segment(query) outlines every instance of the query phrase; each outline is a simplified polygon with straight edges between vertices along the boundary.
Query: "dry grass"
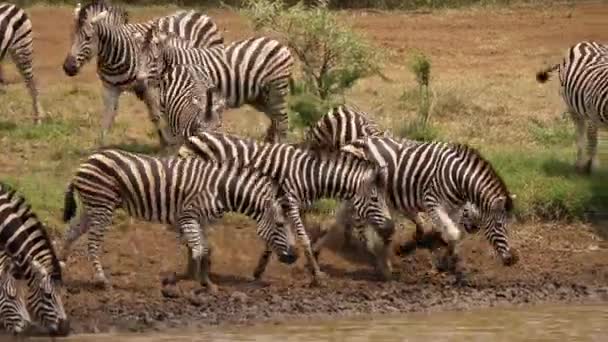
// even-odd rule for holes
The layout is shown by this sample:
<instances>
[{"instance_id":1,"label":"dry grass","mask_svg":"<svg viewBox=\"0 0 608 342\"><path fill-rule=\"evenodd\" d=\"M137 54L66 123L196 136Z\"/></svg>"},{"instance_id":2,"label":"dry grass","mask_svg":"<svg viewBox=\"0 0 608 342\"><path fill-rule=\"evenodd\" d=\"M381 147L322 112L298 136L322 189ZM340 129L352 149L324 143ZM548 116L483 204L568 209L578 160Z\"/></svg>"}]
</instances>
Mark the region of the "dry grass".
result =
<instances>
[{"instance_id":1,"label":"dry grass","mask_svg":"<svg viewBox=\"0 0 608 342\"><path fill-rule=\"evenodd\" d=\"M375 14L359 11L343 11L342 16L389 54L384 72L393 82L384 82L375 77L362 80L347 95L348 101L369 112L384 128L396 131L403 123L414 119L416 101L409 95L417 84L407 65L409 53L414 49L422 51L430 58L432 65L431 85L435 98L432 118L442 140L466 142L476 146L493 161L514 192L520 195L519 208L523 214L562 217L565 209L568 215L580 216L590 203L608 194L605 187L606 172L589 179L573 175L574 148L571 123L561 121L562 103L557 93L556 80L544 85L537 84L534 75L537 69L560 58L569 45L582 39L601 39L608 25L605 20L608 8L594 3L575 7L561 6L534 8L445 10L424 14L410 14L402 12ZM65 76L60 66L69 47L72 8L35 5L28 9L34 23L35 43L35 71L40 83L43 105L51 116L40 128L23 121L31 112L29 99L21 80L11 63L5 63L6 76L11 83L2 97L0 112L0 177L14 184L27 195L43 218L58 228L64 188L79 162L95 148L94 141L98 134L101 108L101 87L96 75L94 61L86 66L81 74L73 78ZM143 104L132 95L122 95L118 114L108 142L132 151L157 152L157 139ZM225 114L226 131L260 138L270 121L248 106ZM250 36L252 32L246 21L234 13L223 10L208 10L229 41ZM132 20L138 21L173 11L176 7L131 8ZM608 158L604 154L602 162L608 165Z\"/></svg>"}]
</instances>

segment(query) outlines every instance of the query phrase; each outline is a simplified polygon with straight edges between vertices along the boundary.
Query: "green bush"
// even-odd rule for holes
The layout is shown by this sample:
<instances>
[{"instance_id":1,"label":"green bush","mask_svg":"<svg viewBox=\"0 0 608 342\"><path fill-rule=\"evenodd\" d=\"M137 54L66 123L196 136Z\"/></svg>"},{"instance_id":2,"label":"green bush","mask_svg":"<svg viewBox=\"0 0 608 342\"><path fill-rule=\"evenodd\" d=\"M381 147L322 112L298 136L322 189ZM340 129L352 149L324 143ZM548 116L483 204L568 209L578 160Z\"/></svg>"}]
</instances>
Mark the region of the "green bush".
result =
<instances>
[{"instance_id":1,"label":"green bush","mask_svg":"<svg viewBox=\"0 0 608 342\"><path fill-rule=\"evenodd\" d=\"M301 78L297 84L300 89L293 89L290 107L295 116L300 114L301 118L294 121L295 125L304 125L314 122L313 118L317 118L319 113L324 114L328 107L343 102L344 92L354 86L358 80L375 74L380 75L380 62L382 58L376 49L362 37L355 33L353 29L326 8L305 8L301 2L287 9L282 1L260 0L248 0L243 2L245 7L240 11L252 22L254 30L275 36L287 44L299 61Z\"/></svg>"}]
</instances>

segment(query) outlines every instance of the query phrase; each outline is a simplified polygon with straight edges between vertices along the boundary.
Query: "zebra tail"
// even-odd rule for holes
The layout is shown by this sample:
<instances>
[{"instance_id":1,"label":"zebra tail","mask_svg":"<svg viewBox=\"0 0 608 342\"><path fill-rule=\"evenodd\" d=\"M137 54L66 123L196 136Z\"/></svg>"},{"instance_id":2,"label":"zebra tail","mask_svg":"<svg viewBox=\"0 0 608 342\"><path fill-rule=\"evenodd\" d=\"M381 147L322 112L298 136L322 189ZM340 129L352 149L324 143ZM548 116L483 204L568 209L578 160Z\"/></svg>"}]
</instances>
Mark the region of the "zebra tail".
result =
<instances>
[{"instance_id":1,"label":"zebra tail","mask_svg":"<svg viewBox=\"0 0 608 342\"><path fill-rule=\"evenodd\" d=\"M76 212L77 206L74 195L74 187L73 183L70 183L66 191L64 199L64 206L63 221L67 223L70 219L74 217Z\"/></svg>"},{"instance_id":2,"label":"zebra tail","mask_svg":"<svg viewBox=\"0 0 608 342\"><path fill-rule=\"evenodd\" d=\"M558 69L560 64L555 64L539 71L536 74L536 80L540 83L545 83L550 77L550 73L553 72Z\"/></svg>"}]
</instances>

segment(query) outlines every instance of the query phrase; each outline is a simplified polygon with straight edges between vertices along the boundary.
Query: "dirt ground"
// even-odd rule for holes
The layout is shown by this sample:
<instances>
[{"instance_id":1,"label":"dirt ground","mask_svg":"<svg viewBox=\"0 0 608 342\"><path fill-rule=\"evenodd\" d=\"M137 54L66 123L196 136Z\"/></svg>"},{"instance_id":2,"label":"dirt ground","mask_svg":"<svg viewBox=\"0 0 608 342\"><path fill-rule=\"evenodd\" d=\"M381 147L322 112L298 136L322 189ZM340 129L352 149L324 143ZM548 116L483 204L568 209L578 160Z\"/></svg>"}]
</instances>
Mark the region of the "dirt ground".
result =
<instances>
[{"instance_id":1,"label":"dirt ground","mask_svg":"<svg viewBox=\"0 0 608 342\"><path fill-rule=\"evenodd\" d=\"M103 260L112 283L111 290L97 289L91 285L93 270L86 257L84 240L75 250L68 262L65 274L67 289L64 303L72 320L73 332L142 331L222 324L251 324L265 321L278 322L291 318L404 312L478 307L565 302L608 302L608 245L584 225L520 224L511 227L512 245L520 254L520 262L508 268L501 265L482 236L468 236L462 246L469 275L467 285L455 285L452 275L433 272L430 252L418 249L413 255L393 258L394 280L387 282L379 281L370 265L352 259L346 260L330 249L323 251L320 257L320 266L330 276L321 287L310 287L310 278L302 258L293 266L282 265L273 257L263 279L254 283L252 273L263 245L254 234L254 225L238 220L228 225L218 224L213 235L212 280L221 287L217 295L209 294L191 282L181 282L175 287L161 287L161 280L177 269L184 270L186 253L172 234L157 226L133 224L127 231L116 230L110 233L105 244L107 252ZM332 245L339 251L340 241L334 241Z\"/></svg>"},{"instance_id":2,"label":"dirt ground","mask_svg":"<svg viewBox=\"0 0 608 342\"><path fill-rule=\"evenodd\" d=\"M264 320L277 321L295 317L403 312L481 306L532 304L547 302L569 302L608 301L608 246L589 225L558 223L519 223L512 227L512 244L519 251L520 263L507 269L500 265L481 236L467 238L463 245L465 260L471 271L469 286L454 286L450 276L432 273L428 251L419 251L413 256L394 259L395 280L388 282L377 281L370 267L345 260L330 251L321 254L321 267L330 277L321 288L309 287L310 278L301 259L295 266L280 265L274 257L261 283L252 283L252 273L263 244L255 239L253 224L236 218L220 222L212 239L215 250L212 260L213 279L220 287L220 294L192 293L195 284L186 282L169 292L161 293L161 279L169 273L185 266L185 252L173 235L159 226L142 223L121 224L108 234L105 244L104 265L113 285L109 290L96 289L91 285L93 270L86 257L84 240L74 250L65 272L66 293L64 301L74 332L139 331L215 324L252 323ZM608 6L601 4L577 5L573 11L567 7L526 8L493 10L475 9L426 14L347 12L342 14L382 47L394 52L390 61L399 63L409 48L421 49L433 56L433 67L447 79L472 75L494 81L497 86L492 93L501 92L503 97L528 109L514 115L532 115L538 111L556 112L545 108L547 100L528 95L536 70L545 63L555 62L570 44L582 39L602 39L607 27ZM29 9L34 25L36 57L35 69L43 89L51 89L54 84L99 84L92 62L75 78L67 78L60 69L69 45L72 8L36 7ZM251 34L246 22L233 13L213 9L210 14L225 32L227 40L246 37ZM143 104L138 106L130 115L119 115L120 120L142 121L145 116ZM227 126L232 130L252 123L229 113ZM145 136L146 125L130 125L123 137ZM353 96L361 107L377 105L383 98ZM131 9L133 21L168 12L164 10L139 12ZM412 82L403 67L391 75L399 82ZM512 80L527 80L526 86L505 93L501 87L512 87ZM371 81L363 81L358 91L371 93ZM8 75L9 81L20 82L14 72ZM12 157L2 170L10 173Z\"/></svg>"}]
</instances>

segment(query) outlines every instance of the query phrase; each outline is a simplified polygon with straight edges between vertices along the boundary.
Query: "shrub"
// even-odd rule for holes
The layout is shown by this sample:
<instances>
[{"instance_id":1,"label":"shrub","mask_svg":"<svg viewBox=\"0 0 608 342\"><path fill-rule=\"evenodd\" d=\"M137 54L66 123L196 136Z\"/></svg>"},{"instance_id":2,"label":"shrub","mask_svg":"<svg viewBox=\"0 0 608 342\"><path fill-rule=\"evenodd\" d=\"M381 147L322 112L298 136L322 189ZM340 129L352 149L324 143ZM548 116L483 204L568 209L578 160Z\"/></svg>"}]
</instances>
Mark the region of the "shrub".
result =
<instances>
[{"instance_id":1,"label":"shrub","mask_svg":"<svg viewBox=\"0 0 608 342\"><path fill-rule=\"evenodd\" d=\"M299 92L294 89L290 107L294 114L303 116L300 120L295 120L295 124L310 124L313 117L324 114L327 108L343 102L343 93L353 87L359 79L376 74L381 76L380 67L381 55L364 38L355 33L353 29L325 8L306 9L301 2L286 9L282 1L260 0L245 0L241 13L251 20L254 30L278 37L288 45L300 62L301 79L299 83Z\"/></svg>"}]
</instances>

